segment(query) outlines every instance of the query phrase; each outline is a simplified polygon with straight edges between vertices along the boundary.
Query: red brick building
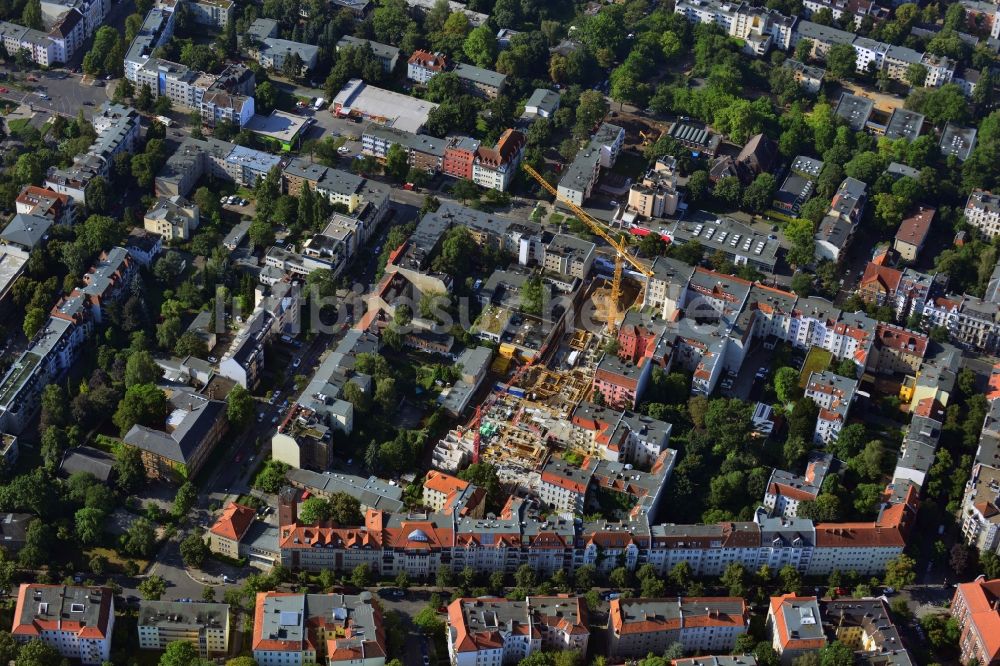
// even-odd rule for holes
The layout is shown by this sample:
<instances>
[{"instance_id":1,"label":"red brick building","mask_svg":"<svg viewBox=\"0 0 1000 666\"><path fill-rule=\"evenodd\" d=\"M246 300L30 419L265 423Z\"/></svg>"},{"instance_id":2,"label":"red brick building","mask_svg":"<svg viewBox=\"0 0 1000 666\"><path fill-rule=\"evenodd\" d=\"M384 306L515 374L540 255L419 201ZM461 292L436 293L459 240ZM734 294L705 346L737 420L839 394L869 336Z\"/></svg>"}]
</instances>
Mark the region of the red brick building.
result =
<instances>
[{"instance_id":1,"label":"red brick building","mask_svg":"<svg viewBox=\"0 0 1000 666\"><path fill-rule=\"evenodd\" d=\"M477 152L480 146L480 141L467 137L455 137L445 149L442 167L442 173L453 177L471 180L473 176L474 165Z\"/></svg>"}]
</instances>

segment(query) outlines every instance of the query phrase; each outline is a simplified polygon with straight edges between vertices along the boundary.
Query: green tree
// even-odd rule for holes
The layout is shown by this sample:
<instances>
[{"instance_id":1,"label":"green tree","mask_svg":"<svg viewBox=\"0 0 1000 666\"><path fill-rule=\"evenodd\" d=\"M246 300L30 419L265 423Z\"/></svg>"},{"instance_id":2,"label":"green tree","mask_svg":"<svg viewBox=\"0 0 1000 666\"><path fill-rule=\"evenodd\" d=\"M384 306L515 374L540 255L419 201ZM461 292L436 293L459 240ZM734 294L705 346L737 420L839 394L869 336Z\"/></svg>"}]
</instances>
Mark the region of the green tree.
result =
<instances>
[{"instance_id":1,"label":"green tree","mask_svg":"<svg viewBox=\"0 0 1000 666\"><path fill-rule=\"evenodd\" d=\"M763 212L769 208L775 191L777 187L776 178L771 174L766 172L758 175L750 185L744 190L742 199L744 208L752 212L759 213Z\"/></svg>"},{"instance_id":2,"label":"green tree","mask_svg":"<svg viewBox=\"0 0 1000 666\"><path fill-rule=\"evenodd\" d=\"M113 422L119 429L122 437L136 424L153 427L162 426L166 413L166 397L163 391L154 384L146 383L128 387L125 394L112 418Z\"/></svg>"},{"instance_id":3,"label":"green tree","mask_svg":"<svg viewBox=\"0 0 1000 666\"><path fill-rule=\"evenodd\" d=\"M182 558L186 566L194 568L200 568L209 554L209 550L203 538L200 534L192 533L181 542L179 548Z\"/></svg>"},{"instance_id":4,"label":"green tree","mask_svg":"<svg viewBox=\"0 0 1000 666\"><path fill-rule=\"evenodd\" d=\"M886 570L884 578L886 585L899 589L913 584L916 580L915 568L916 564L913 558L905 554L902 554L887 563Z\"/></svg>"},{"instance_id":5,"label":"green tree","mask_svg":"<svg viewBox=\"0 0 1000 666\"><path fill-rule=\"evenodd\" d=\"M826 68L828 73L839 79L845 79L851 76L856 70L856 63L857 53L851 44L835 44L828 51L826 55Z\"/></svg>"},{"instance_id":6,"label":"green tree","mask_svg":"<svg viewBox=\"0 0 1000 666\"><path fill-rule=\"evenodd\" d=\"M731 206L735 206L739 203L742 192L742 187L739 179L733 176L726 176L717 181L713 190L714 196L723 202Z\"/></svg>"},{"instance_id":7,"label":"green tree","mask_svg":"<svg viewBox=\"0 0 1000 666\"><path fill-rule=\"evenodd\" d=\"M145 472L140 453L137 448L123 444L118 444L114 450L115 462L113 466L118 486L123 492L128 493L136 489L145 477Z\"/></svg>"},{"instance_id":8,"label":"green tree","mask_svg":"<svg viewBox=\"0 0 1000 666\"><path fill-rule=\"evenodd\" d=\"M203 660L200 659L198 650L191 642L184 640L177 640L169 643L160 658L159 662L159 666L190 666L203 664Z\"/></svg>"},{"instance_id":9,"label":"green tree","mask_svg":"<svg viewBox=\"0 0 1000 666\"><path fill-rule=\"evenodd\" d=\"M61 662L61 655L57 649L45 643L38 639L32 639L21 647L17 655L15 666L52 666Z\"/></svg>"},{"instance_id":10,"label":"green tree","mask_svg":"<svg viewBox=\"0 0 1000 666\"><path fill-rule=\"evenodd\" d=\"M463 51L466 57L476 66L484 68L491 68L495 62L498 50L498 44L494 31L486 25L481 25L470 31L463 44Z\"/></svg>"},{"instance_id":11,"label":"green tree","mask_svg":"<svg viewBox=\"0 0 1000 666\"><path fill-rule=\"evenodd\" d=\"M257 219L248 226L247 234L251 244L254 248L263 248L272 245L275 239L273 227L267 222L263 220Z\"/></svg>"},{"instance_id":12,"label":"green tree","mask_svg":"<svg viewBox=\"0 0 1000 666\"><path fill-rule=\"evenodd\" d=\"M130 555L141 557L146 557L152 554L155 543L155 531L153 525L145 518L138 518L131 524L121 538L121 542L123 550Z\"/></svg>"},{"instance_id":13,"label":"green tree","mask_svg":"<svg viewBox=\"0 0 1000 666\"><path fill-rule=\"evenodd\" d=\"M742 564L734 562L728 565L724 571L720 579L720 583L727 588L729 596L742 597L746 596L746 571Z\"/></svg>"},{"instance_id":14,"label":"green tree","mask_svg":"<svg viewBox=\"0 0 1000 666\"><path fill-rule=\"evenodd\" d=\"M794 401L797 397L799 390L799 374L794 368L788 367L781 367L776 371L774 379L774 387L779 401L786 404Z\"/></svg>"},{"instance_id":15,"label":"green tree","mask_svg":"<svg viewBox=\"0 0 1000 666\"><path fill-rule=\"evenodd\" d=\"M37 307L32 307L27 310L24 318L22 328L24 334L29 340L33 339L36 334L44 328L48 320L49 316L43 308Z\"/></svg>"},{"instance_id":16,"label":"green tree","mask_svg":"<svg viewBox=\"0 0 1000 666\"><path fill-rule=\"evenodd\" d=\"M254 402L253 398L248 390L242 386L237 384L230 391L226 398L227 406L227 417L230 424L239 429L244 429L252 423L254 408Z\"/></svg>"},{"instance_id":17,"label":"green tree","mask_svg":"<svg viewBox=\"0 0 1000 666\"><path fill-rule=\"evenodd\" d=\"M784 594L793 592L797 594L801 592L802 588L802 580L801 576L796 568L790 564L784 566L779 570L778 575L781 590Z\"/></svg>"},{"instance_id":18,"label":"green tree","mask_svg":"<svg viewBox=\"0 0 1000 666\"><path fill-rule=\"evenodd\" d=\"M166 581L158 575L153 574L147 577L139 583L137 590L143 599L148 600L159 600L166 591Z\"/></svg>"},{"instance_id":19,"label":"green tree","mask_svg":"<svg viewBox=\"0 0 1000 666\"><path fill-rule=\"evenodd\" d=\"M908 84L913 87L919 87L923 86L926 80L928 72L927 67L920 63L910 63L907 68L904 76Z\"/></svg>"},{"instance_id":20,"label":"green tree","mask_svg":"<svg viewBox=\"0 0 1000 666\"><path fill-rule=\"evenodd\" d=\"M189 481L182 484L178 489L172 503L171 513L175 519L180 519L187 515L194 506L197 500L197 488Z\"/></svg>"},{"instance_id":21,"label":"green tree","mask_svg":"<svg viewBox=\"0 0 1000 666\"><path fill-rule=\"evenodd\" d=\"M361 588L368 587L372 581L372 571L368 564L359 564L351 571L351 583L355 586Z\"/></svg>"},{"instance_id":22,"label":"green tree","mask_svg":"<svg viewBox=\"0 0 1000 666\"><path fill-rule=\"evenodd\" d=\"M147 351L140 351L129 355L126 362L124 382L127 388L139 384L148 384L153 383L162 376L162 371L156 363L151 354Z\"/></svg>"},{"instance_id":23,"label":"green tree","mask_svg":"<svg viewBox=\"0 0 1000 666\"><path fill-rule=\"evenodd\" d=\"M386 154L385 167L386 174L396 180L401 182L405 180L409 167L408 161L409 159L407 152L401 144L394 143L389 149Z\"/></svg>"},{"instance_id":24,"label":"green tree","mask_svg":"<svg viewBox=\"0 0 1000 666\"><path fill-rule=\"evenodd\" d=\"M40 5L40 0L29 0L24 6L21 17L21 24L25 27L37 30L42 30L43 26L42 13Z\"/></svg>"},{"instance_id":25,"label":"green tree","mask_svg":"<svg viewBox=\"0 0 1000 666\"><path fill-rule=\"evenodd\" d=\"M94 544L99 541L103 531L103 525L105 516L103 512L98 509L92 508L82 508L77 510L74 516L75 532L77 537L82 544Z\"/></svg>"}]
</instances>

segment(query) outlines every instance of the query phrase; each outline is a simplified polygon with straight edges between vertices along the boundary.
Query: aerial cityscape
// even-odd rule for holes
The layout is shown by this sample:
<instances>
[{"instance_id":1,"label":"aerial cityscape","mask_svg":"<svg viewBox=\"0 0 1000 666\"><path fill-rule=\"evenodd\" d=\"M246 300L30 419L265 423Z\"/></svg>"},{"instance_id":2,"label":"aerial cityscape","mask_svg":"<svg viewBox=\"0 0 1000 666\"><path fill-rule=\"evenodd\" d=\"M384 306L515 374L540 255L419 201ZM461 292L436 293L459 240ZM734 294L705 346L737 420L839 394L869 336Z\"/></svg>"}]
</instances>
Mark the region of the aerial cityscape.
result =
<instances>
[{"instance_id":1,"label":"aerial cityscape","mask_svg":"<svg viewBox=\"0 0 1000 666\"><path fill-rule=\"evenodd\" d=\"M0 0L0 664L18 666L825 666L1000 665L1000 0L269 0Z\"/></svg>"}]
</instances>

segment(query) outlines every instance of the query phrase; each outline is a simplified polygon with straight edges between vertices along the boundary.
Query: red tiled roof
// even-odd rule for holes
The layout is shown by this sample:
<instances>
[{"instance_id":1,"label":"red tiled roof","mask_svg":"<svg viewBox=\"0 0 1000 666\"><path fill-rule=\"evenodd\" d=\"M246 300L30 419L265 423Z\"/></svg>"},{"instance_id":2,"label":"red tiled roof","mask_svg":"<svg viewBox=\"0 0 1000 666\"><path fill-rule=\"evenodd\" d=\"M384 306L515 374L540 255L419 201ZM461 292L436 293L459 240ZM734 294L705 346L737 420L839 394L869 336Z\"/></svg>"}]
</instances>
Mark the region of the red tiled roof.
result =
<instances>
[{"instance_id":1,"label":"red tiled roof","mask_svg":"<svg viewBox=\"0 0 1000 666\"><path fill-rule=\"evenodd\" d=\"M663 599L643 599L634 601L624 600L624 603L635 603L639 604L660 601L695 605L702 604L709 609L707 613L689 614L670 618L654 616L638 621L625 621L622 610L623 599L615 599L610 602L609 624L616 635L647 633L677 630L681 628L746 626L746 602L740 597L699 597L697 598L682 598L673 600ZM739 604L743 611L741 615L732 615L711 607L712 604Z\"/></svg>"},{"instance_id":2,"label":"red tiled roof","mask_svg":"<svg viewBox=\"0 0 1000 666\"><path fill-rule=\"evenodd\" d=\"M795 650L815 650L822 649L826 644L825 638L813 638L809 639L793 638L789 631L785 618L784 606L788 604L816 602L816 597L800 597L792 593L770 598L770 611L774 618L778 642L783 651L788 649Z\"/></svg>"},{"instance_id":3,"label":"red tiled roof","mask_svg":"<svg viewBox=\"0 0 1000 666\"><path fill-rule=\"evenodd\" d=\"M253 508L231 502L224 510L222 514L210 530L211 533L227 539L239 541L253 523L256 514Z\"/></svg>"},{"instance_id":4,"label":"red tiled roof","mask_svg":"<svg viewBox=\"0 0 1000 666\"><path fill-rule=\"evenodd\" d=\"M859 284L859 288L863 290L868 285L876 283L882 286L885 291L889 293L894 293L898 288L902 276L902 272L893 268L883 266L873 262L869 262Z\"/></svg>"},{"instance_id":5,"label":"red tiled roof","mask_svg":"<svg viewBox=\"0 0 1000 666\"><path fill-rule=\"evenodd\" d=\"M960 584L955 594L956 600L960 597L964 600L968 615L969 621L974 627L976 635L980 638L990 664L995 662L1000 655L1000 612L997 608L997 600L1000 595L1000 580L987 581L980 579L972 582Z\"/></svg>"},{"instance_id":6,"label":"red tiled roof","mask_svg":"<svg viewBox=\"0 0 1000 666\"><path fill-rule=\"evenodd\" d=\"M464 490L468 487L469 483L449 474L430 469L427 474L423 486L428 489L441 493L447 496L456 491Z\"/></svg>"}]
</instances>

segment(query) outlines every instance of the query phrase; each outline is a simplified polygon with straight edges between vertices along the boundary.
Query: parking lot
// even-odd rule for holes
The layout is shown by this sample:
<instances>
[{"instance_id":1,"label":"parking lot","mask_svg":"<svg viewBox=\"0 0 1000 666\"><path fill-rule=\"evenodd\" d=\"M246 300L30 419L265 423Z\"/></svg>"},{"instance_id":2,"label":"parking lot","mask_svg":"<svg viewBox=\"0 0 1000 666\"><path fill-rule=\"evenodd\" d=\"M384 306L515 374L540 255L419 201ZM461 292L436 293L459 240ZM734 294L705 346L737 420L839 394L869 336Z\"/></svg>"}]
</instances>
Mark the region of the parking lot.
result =
<instances>
[{"instance_id":1,"label":"parking lot","mask_svg":"<svg viewBox=\"0 0 1000 666\"><path fill-rule=\"evenodd\" d=\"M7 92L0 92L0 97L21 104L29 105L35 110L45 110L74 118L81 108L88 117L108 99L108 89L103 80L97 85L83 82L81 75L58 71L40 72L31 74L37 81L25 80L18 82L24 89L12 87L12 83L2 83L0 87Z\"/></svg>"}]
</instances>

